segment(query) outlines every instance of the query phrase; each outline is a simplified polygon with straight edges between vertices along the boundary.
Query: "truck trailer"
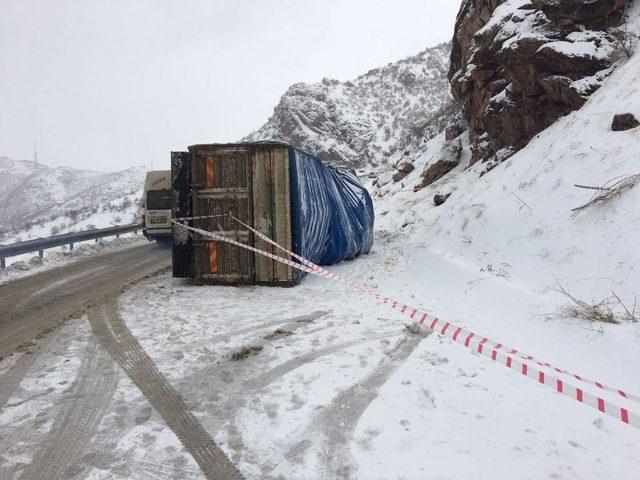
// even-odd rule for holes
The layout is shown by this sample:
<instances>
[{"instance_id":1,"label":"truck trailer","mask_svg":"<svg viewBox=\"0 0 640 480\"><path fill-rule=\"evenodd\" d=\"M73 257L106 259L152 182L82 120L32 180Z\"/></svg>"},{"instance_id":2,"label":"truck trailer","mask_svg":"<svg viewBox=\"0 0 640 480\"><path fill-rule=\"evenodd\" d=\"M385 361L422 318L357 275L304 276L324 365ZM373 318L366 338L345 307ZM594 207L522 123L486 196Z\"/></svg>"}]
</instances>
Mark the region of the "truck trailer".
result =
<instances>
[{"instance_id":1,"label":"truck trailer","mask_svg":"<svg viewBox=\"0 0 640 480\"><path fill-rule=\"evenodd\" d=\"M171 152L171 203L173 219L172 244L173 273L174 277L193 278L197 284L261 284L291 286L299 282L304 274L295 268L244 249L183 228L180 223L235 240L290 260L288 255L254 234L236 221L234 217L270 238L285 248L320 265L329 265L368 253L372 247L374 215L371 197L352 170L326 166L316 157L288 144L279 142L251 142L247 143L192 145L184 152Z\"/></svg>"}]
</instances>

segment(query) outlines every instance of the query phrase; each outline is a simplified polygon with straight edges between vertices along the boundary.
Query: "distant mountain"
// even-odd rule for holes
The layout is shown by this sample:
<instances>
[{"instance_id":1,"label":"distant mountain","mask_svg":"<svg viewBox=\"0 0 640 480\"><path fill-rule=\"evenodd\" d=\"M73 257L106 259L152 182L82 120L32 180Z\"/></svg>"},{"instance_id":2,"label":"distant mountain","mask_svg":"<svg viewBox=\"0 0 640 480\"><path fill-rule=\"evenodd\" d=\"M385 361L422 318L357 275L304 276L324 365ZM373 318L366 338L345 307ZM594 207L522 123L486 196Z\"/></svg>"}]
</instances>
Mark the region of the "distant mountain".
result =
<instances>
[{"instance_id":1,"label":"distant mountain","mask_svg":"<svg viewBox=\"0 0 640 480\"><path fill-rule=\"evenodd\" d=\"M6 238L20 236L21 239L95 227L99 228L111 225L130 223L134 221L143 186L143 182L146 171L145 167L135 167L115 173L106 173L63 167L51 167L31 161L18 161L0 156L0 175L2 182L0 189L0 233Z\"/></svg>"},{"instance_id":2,"label":"distant mountain","mask_svg":"<svg viewBox=\"0 0 640 480\"><path fill-rule=\"evenodd\" d=\"M439 132L442 128L429 128L451 102L450 87L448 78L450 43L443 43L418 54L380 68L372 70L352 81L343 82L327 79L315 84L298 83L291 86L282 97L270 119L261 127L247 136L244 140L284 140L317 155L327 162L349 166L364 170L375 170L394 163L403 156L406 150L411 151Z\"/></svg>"}]
</instances>

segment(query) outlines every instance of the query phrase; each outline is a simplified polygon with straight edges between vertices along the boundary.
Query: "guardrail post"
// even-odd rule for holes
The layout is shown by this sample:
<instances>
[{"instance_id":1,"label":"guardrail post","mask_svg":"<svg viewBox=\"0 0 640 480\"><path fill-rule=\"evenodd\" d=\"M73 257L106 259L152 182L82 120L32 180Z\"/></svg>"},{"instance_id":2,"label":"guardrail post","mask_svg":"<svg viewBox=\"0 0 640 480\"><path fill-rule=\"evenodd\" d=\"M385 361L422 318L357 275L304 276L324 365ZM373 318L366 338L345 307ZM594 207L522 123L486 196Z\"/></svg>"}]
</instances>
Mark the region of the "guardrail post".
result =
<instances>
[{"instance_id":1,"label":"guardrail post","mask_svg":"<svg viewBox=\"0 0 640 480\"><path fill-rule=\"evenodd\" d=\"M44 250L43 249L39 249L38 252L39 258L42 259L44 254Z\"/></svg>"},{"instance_id":2,"label":"guardrail post","mask_svg":"<svg viewBox=\"0 0 640 480\"><path fill-rule=\"evenodd\" d=\"M74 246L74 243L70 243L69 245L69 249L70 251L73 250Z\"/></svg>"},{"instance_id":3,"label":"guardrail post","mask_svg":"<svg viewBox=\"0 0 640 480\"><path fill-rule=\"evenodd\" d=\"M0 268L5 269L6 267L6 262L4 257L1 257L0 260Z\"/></svg>"}]
</instances>

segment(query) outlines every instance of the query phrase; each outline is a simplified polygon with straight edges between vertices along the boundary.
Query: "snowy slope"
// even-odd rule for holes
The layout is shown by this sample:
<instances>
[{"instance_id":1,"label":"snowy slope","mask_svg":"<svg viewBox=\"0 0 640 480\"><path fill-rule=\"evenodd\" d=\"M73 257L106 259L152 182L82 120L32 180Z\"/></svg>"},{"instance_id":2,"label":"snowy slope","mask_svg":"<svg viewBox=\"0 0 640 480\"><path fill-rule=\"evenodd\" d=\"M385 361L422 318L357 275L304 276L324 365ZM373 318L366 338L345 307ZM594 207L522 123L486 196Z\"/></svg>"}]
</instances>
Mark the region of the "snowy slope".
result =
<instances>
[{"instance_id":1,"label":"snowy slope","mask_svg":"<svg viewBox=\"0 0 640 480\"><path fill-rule=\"evenodd\" d=\"M582 109L563 118L534 138L528 146L502 165L480 178L476 166L467 169L469 152L458 168L423 191L414 193L411 187L417 182L422 165L427 165L434 159L443 140L441 135L431 141L430 149L417 162L417 169L400 183L386 186L376 193L385 197L377 205L391 214L377 217L379 227L392 231L405 231L414 239L422 238L432 250L440 252L471 268L508 263L508 275L520 284L535 288L553 287L556 279L572 283L580 296L606 297L613 289L632 303L640 283L639 254L633 247L640 239L637 212L640 205L640 188L634 188L603 205L594 207L572 218L571 210L582 205L592 197L594 191L576 188L574 184L599 186L625 175L640 173L640 128L617 133L610 130L614 114L631 112L640 118L640 96L637 90L637 80L640 76L640 54L636 54L605 81L603 87ZM436 208L431 200L435 193L452 193L444 205ZM639 28L636 13L629 28Z\"/></svg>"},{"instance_id":2,"label":"snowy slope","mask_svg":"<svg viewBox=\"0 0 640 480\"><path fill-rule=\"evenodd\" d=\"M247 136L245 140L261 140L278 139L288 141L330 163L341 164L368 170L391 164L401 158L405 150L412 151L438 131L430 127L451 100L449 84L447 78L450 44L446 43L425 50L418 54L380 68L372 70L352 81L343 82L327 79L315 84L298 83L291 86L275 108L273 116L260 128Z\"/></svg>"},{"instance_id":3,"label":"snowy slope","mask_svg":"<svg viewBox=\"0 0 640 480\"><path fill-rule=\"evenodd\" d=\"M192 287L187 282L164 275L142 283L122 296L119 307L127 324L159 369L193 406L193 412L247 478L477 479L635 479L640 461L640 437L637 430L520 375L439 336L420 336L402 329L404 317L339 284L311 275L293 289L254 287ZM418 193L412 189L423 166L436 159L443 137L432 138L415 171L404 180L376 192L376 241L371 255L330 267L333 271L452 322L569 370L636 394L640 393L640 324L630 320L617 300L608 304L619 324L591 322L566 316L563 310L571 301L556 291L558 282L577 298L596 303L614 293L632 311L640 282L639 228L640 186L572 218L571 209L590 199L589 191L575 188L573 184L600 185L620 175L640 173L640 129L612 133L610 126L613 115L627 110L640 116L640 52L614 72L581 110L566 116L536 137L527 147L480 178L477 166L468 168L471 154L466 147L460 166ZM575 383L587 392L600 394L633 412L640 413L638 403L609 395L586 383ZM232 359L232 354L249 345L262 348L241 361ZM116 442L146 432L124 429L113 436ZM452 193L444 204L436 208L431 200L435 193ZM637 29L639 8L635 8L632 27ZM569 384L578 380L561 376Z\"/></svg>"},{"instance_id":4,"label":"snowy slope","mask_svg":"<svg viewBox=\"0 0 640 480\"><path fill-rule=\"evenodd\" d=\"M0 175L3 179L0 195L0 235L4 234L3 242L12 241L95 227L99 228L117 224L131 223L135 220L146 171L143 167L134 167L120 172L104 173L61 167L54 168L28 161L17 161L2 157L0 161Z\"/></svg>"}]
</instances>

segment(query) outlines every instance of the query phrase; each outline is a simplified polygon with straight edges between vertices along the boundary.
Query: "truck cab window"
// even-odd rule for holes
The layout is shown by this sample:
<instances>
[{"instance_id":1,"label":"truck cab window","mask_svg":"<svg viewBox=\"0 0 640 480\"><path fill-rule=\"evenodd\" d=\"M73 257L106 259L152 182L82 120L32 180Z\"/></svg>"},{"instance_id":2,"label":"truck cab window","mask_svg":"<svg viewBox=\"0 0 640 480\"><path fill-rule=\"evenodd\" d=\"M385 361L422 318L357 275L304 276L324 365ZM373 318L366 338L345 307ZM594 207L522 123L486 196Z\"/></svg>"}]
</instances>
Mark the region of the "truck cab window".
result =
<instances>
[{"instance_id":1,"label":"truck cab window","mask_svg":"<svg viewBox=\"0 0 640 480\"><path fill-rule=\"evenodd\" d=\"M170 189L163 189L161 190L151 190L147 192L147 199L146 208L149 210L168 210L171 208L170 199Z\"/></svg>"}]
</instances>

